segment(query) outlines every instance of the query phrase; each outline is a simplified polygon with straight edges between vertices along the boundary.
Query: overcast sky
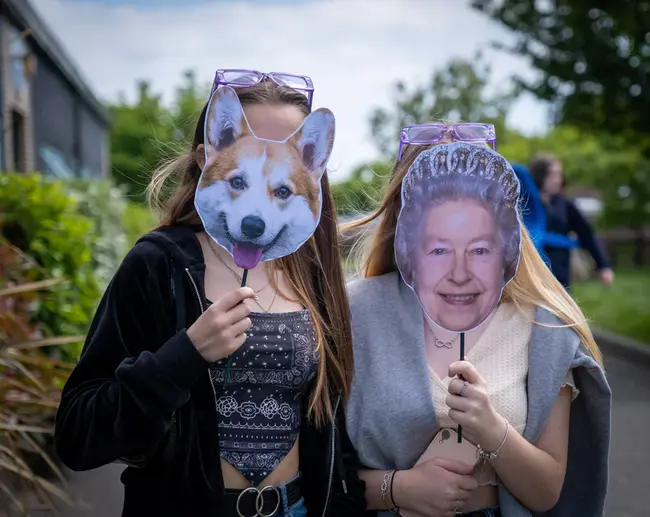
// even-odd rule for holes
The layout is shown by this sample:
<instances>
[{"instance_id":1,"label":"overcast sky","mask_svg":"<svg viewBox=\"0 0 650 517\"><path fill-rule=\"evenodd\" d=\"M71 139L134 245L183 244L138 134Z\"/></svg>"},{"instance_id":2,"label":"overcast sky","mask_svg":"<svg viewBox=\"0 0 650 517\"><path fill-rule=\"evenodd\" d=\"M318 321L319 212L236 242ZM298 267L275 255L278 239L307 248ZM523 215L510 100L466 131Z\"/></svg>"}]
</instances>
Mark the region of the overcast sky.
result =
<instances>
[{"instance_id":1,"label":"overcast sky","mask_svg":"<svg viewBox=\"0 0 650 517\"><path fill-rule=\"evenodd\" d=\"M472 57L476 50L482 49L493 67L493 87L500 88L514 72L532 74L526 61L489 48L490 41L507 41L509 35L498 25L470 9L464 0L49 0L30 0L61 41L97 95L104 100L115 100L121 91L133 99L136 80L146 79L169 101L185 70L193 68L202 82L210 82L217 68L247 68L269 71L290 72L312 76L316 88L314 107L325 106L333 110L337 119L337 137L330 166L336 179L342 179L354 166L369 162L377 154L369 136L368 117L374 106L389 106L392 86L398 78L415 85L426 80L435 68L441 68L453 57ZM510 116L510 124L528 133L539 133L547 127L546 106L526 95L517 103Z\"/></svg>"}]
</instances>

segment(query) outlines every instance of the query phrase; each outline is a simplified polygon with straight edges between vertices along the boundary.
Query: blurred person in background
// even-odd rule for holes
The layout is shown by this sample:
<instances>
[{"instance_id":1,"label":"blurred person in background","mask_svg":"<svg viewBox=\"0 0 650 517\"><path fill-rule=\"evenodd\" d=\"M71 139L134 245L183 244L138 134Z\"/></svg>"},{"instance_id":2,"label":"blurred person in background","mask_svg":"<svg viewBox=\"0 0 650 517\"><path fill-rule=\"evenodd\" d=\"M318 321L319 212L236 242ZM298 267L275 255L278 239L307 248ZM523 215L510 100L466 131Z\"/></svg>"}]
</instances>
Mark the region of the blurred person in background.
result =
<instances>
[{"instance_id":1,"label":"blurred person in background","mask_svg":"<svg viewBox=\"0 0 650 517\"><path fill-rule=\"evenodd\" d=\"M595 234L592 227L572 201L565 197L564 190L566 182L562 164L557 157L544 153L534 155L529 167L530 172L539 190L546 214L547 222L547 231L563 235L576 234L581 248L589 252L595 262L599 277L605 286L610 287L614 280L614 275L607 257ZM544 250L548 257L551 269L556 278L569 290L571 282L571 250L546 246Z\"/></svg>"}]
</instances>

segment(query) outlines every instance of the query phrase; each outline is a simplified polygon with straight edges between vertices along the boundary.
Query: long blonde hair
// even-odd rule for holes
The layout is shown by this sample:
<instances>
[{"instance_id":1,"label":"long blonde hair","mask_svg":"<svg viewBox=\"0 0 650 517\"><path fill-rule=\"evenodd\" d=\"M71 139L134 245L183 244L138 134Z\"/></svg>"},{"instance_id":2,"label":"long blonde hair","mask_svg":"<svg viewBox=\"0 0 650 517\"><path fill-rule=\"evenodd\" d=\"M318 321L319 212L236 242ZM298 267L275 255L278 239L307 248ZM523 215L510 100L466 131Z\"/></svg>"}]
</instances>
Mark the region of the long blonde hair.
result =
<instances>
[{"instance_id":1,"label":"long blonde hair","mask_svg":"<svg viewBox=\"0 0 650 517\"><path fill-rule=\"evenodd\" d=\"M602 366L602 355L597 345L584 315L576 303L551 272L539 254L527 230L522 226L521 243L521 253L517 270L514 277L505 287L502 300L512 302L516 307L533 306L542 307L557 316L564 324L563 326L573 328L596 361ZM409 146L405 151L401 160L395 163L390 176L383 199L376 210L367 216L343 225L341 229L344 236L353 233L361 236L351 253L357 256L361 265L361 276L366 277L379 276L397 270L394 249L394 241L397 221L401 207L401 193L402 181L412 163L421 152L430 147L418 146Z\"/></svg>"}]
</instances>

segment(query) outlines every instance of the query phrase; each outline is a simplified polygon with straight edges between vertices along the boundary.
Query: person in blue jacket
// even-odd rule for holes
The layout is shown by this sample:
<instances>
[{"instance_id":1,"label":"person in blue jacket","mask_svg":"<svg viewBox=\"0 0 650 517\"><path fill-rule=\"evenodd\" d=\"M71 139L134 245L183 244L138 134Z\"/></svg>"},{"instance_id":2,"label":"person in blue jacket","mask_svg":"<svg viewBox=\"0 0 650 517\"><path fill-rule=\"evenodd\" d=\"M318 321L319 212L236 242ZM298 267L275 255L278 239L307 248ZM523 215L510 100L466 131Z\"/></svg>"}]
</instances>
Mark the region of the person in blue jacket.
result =
<instances>
[{"instance_id":1,"label":"person in blue jacket","mask_svg":"<svg viewBox=\"0 0 650 517\"><path fill-rule=\"evenodd\" d=\"M547 154L538 154L533 157L529 167L530 173L537 187L544 211L545 221L545 234L549 237L542 240L542 244L544 253L552 271L556 277L566 288L570 288L571 280L570 255L572 246L563 241L562 237L568 238L569 234L574 233L577 237L577 246L588 251L594 259L600 279L607 286L612 286L614 279L614 275L607 257L595 234L594 230L572 201L564 196L565 179L562 164L558 158Z\"/></svg>"}]
</instances>

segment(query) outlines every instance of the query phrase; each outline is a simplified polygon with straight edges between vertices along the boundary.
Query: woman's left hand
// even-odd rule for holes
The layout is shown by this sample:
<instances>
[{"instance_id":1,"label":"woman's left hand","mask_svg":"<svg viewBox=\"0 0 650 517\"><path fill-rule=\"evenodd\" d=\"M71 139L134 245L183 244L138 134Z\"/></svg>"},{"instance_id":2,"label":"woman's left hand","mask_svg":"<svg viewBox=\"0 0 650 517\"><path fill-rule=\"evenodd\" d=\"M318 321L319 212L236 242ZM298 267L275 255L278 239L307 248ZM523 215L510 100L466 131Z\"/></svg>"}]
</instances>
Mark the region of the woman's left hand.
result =
<instances>
[{"instance_id":1,"label":"woman's left hand","mask_svg":"<svg viewBox=\"0 0 650 517\"><path fill-rule=\"evenodd\" d=\"M506 427L505 419L496 412L489 399L485 382L473 365L467 361L459 361L451 364L449 368L449 377L454 377L448 387L449 395L445 401L450 408L448 415L454 422L462 426L464 436L473 443L480 446L484 451L495 451L499 446L505 433Z\"/></svg>"}]
</instances>

